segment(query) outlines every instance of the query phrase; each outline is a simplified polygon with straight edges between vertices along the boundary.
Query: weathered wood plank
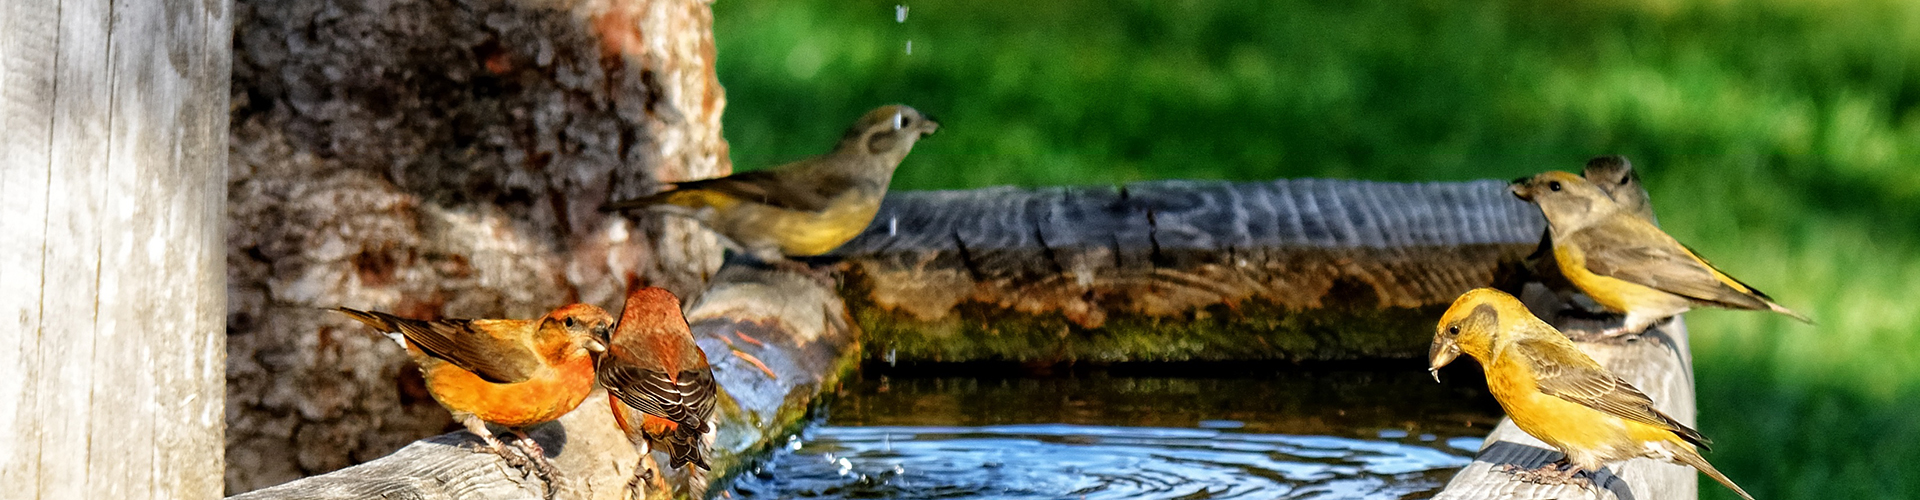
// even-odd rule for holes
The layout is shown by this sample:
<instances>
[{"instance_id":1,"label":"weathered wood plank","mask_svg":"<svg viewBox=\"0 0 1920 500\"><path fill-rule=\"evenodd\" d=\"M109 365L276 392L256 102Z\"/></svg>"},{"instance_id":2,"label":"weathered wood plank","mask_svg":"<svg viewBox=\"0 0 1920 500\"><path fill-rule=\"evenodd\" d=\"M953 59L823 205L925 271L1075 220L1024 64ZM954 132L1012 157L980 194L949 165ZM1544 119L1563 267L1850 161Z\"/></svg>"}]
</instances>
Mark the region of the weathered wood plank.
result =
<instances>
[{"instance_id":1,"label":"weathered wood plank","mask_svg":"<svg viewBox=\"0 0 1920 500\"><path fill-rule=\"evenodd\" d=\"M1595 498L1599 500L1691 500L1698 497L1699 474L1689 467L1650 459L1634 459L1602 470L1595 478L1599 490L1586 490L1577 486L1528 484L1495 469L1507 464L1533 469L1560 458L1562 454L1503 419L1487 438L1474 462L1457 474L1435 500L1504 500L1566 498ZM1637 340L1619 343L1577 343L1583 351L1649 396L1660 410L1687 425L1696 425L1697 414L1687 331L1680 318L1652 330ZM1529 284L1526 296L1536 315L1550 319L1558 328L1595 326L1590 322L1555 317L1551 296L1536 284Z\"/></svg>"},{"instance_id":2,"label":"weathered wood plank","mask_svg":"<svg viewBox=\"0 0 1920 500\"><path fill-rule=\"evenodd\" d=\"M0 270L0 300L9 318L0 356L0 375L10 380L0 418L10 431L0 439L7 498L210 498L219 495L220 454L224 379L214 367L223 364L225 272L222 260L227 63L231 42L226 33L225 1L124 2L116 7L107 0L65 0L53 2L10 2L0 8L0 59L4 121L0 189L6 189L4 270Z\"/></svg>"},{"instance_id":3,"label":"weathered wood plank","mask_svg":"<svg viewBox=\"0 0 1920 500\"><path fill-rule=\"evenodd\" d=\"M1537 243L1544 220L1497 181L1405 184L1300 178L1268 182L1156 181L1121 186L892 193L863 235L833 253L849 266L843 293L869 338L868 353L904 360L1122 361L1412 357L1425 351L1424 325L1461 292L1496 282Z\"/></svg>"},{"instance_id":4,"label":"weathered wood plank","mask_svg":"<svg viewBox=\"0 0 1920 500\"><path fill-rule=\"evenodd\" d=\"M50 436L57 446L84 443L58 428L47 429L48 420L43 418L42 399L60 394L47 386L58 386L61 379L48 376L42 358L44 347L40 327L43 316L41 290L44 277L48 202L46 190L51 169L48 136L52 119L55 76L53 59L59 6L50 2L8 2L0 5L0 192L10 193L0 198L0 270L0 325L0 379L19 381L0 385L0 427L11 431L0 434L0 481L25 487L0 489L0 498L30 498L44 486L42 471L57 475L71 473L42 466L45 459L70 460L70 455L42 456L43 440Z\"/></svg>"},{"instance_id":5,"label":"weathered wood plank","mask_svg":"<svg viewBox=\"0 0 1920 500\"><path fill-rule=\"evenodd\" d=\"M713 475L722 479L738 473L802 424L809 409L856 362L856 334L836 294L812 278L786 271L730 264L720 269L711 288L688 306L687 316L699 346L707 353L722 391L712 457ZM235 500L367 498L374 497L493 500L542 498L546 488L539 481L521 477L495 456L463 450L479 439L463 431L416 442L387 457L337 471L239 495ZM554 461L563 474L556 498L620 500L637 455L613 423L604 392L597 391L581 407L555 423L540 426L531 434L555 455ZM665 489L656 484L649 497L660 498ZM673 483L687 479L676 474ZM664 454L654 459L665 464Z\"/></svg>"}]
</instances>

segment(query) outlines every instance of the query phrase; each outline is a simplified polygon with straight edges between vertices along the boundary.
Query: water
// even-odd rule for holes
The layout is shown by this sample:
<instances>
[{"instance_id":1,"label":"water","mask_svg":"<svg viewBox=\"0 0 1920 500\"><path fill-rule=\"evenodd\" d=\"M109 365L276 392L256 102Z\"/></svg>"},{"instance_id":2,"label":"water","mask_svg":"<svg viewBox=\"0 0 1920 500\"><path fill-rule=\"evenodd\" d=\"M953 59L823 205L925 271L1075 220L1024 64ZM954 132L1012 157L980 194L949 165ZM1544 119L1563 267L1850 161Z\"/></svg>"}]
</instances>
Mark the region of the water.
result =
<instances>
[{"instance_id":1,"label":"water","mask_svg":"<svg viewBox=\"0 0 1920 500\"><path fill-rule=\"evenodd\" d=\"M1384 372L1346 369L1110 369L1031 374L1016 367L964 368L965 373L929 373L923 368L877 365L843 387L822 425L815 425L759 469L737 481L730 493L740 498L905 499L1378 499L1423 498L1438 490L1458 468L1465 466L1499 413L1481 387L1436 384L1419 371Z\"/></svg>"}]
</instances>

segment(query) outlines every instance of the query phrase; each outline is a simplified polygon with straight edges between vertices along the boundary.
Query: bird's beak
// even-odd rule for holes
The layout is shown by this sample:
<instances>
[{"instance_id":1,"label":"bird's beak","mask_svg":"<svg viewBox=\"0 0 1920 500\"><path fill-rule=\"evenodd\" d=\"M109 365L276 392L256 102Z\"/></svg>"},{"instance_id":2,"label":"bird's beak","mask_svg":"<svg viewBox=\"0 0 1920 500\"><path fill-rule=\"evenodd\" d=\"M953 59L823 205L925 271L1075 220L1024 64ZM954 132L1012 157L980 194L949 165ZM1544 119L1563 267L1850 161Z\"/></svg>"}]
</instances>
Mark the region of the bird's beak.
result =
<instances>
[{"instance_id":1,"label":"bird's beak","mask_svg":"<svg viewBox=\"0 0 1920 500\"><path fill-rule=\"evenodd\" d=\"M1528 179L1516 179L1510 186L1510 192L1518 198L1527 201L1532 201L1531 190L1525 183Z\"/></svg>"},{"instance_id":2,"label":"bird's beak","mask_svg":"<svg viewBox=\"0 0 1920 500\"><path fill-rule=\"evenodd\" d=\"M1438 370L1449 364L1460 355L1461 351L1457 343L1450 339L1441 338L1435 340L1430 349L1429 357L1430 361L1429 373L1439 382Z\"/></svg>"},{"instance_id":3,"label":"bird's beak","mask_svg":"<svg viewBox=\"0 0 1920 500\"><path fill-rule=\"evenodd\" d=\"M596 339L589 339L584 346L587 349L592 353L599 354L606 352L606 346L600 341Z\"/></svg>"}]
</instances>

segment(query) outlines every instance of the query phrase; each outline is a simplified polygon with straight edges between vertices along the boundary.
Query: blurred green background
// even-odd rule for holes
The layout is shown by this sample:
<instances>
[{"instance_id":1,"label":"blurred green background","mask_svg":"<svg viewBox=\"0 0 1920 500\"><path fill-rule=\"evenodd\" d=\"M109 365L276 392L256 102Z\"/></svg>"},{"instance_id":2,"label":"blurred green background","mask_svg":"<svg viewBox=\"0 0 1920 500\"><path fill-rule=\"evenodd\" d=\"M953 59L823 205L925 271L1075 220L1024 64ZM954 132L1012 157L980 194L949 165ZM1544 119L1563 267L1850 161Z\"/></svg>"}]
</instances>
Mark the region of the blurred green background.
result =
<instances>
[{"instance_id":1,"label":"blurred green background","mask_svg":"<svg viewBox=\"0 0 1920 500\"><path fill-rule=\"evenodd\" d=\"M907 2L909 17L898 24L894 2L726 0L714 3L720 77L729 95L724 125L738 169L752 169L824 152L852 119L875 105L902 101L935 115L946 127L917 148L895 177L898 189L943 189L987 186L1110 183L1162 178L1256 180L1283 177L1329 177L1403 181L1517 177L1548 169L1575 170L1594 154L1626 153L1643 172L1664 226L1729 271L1820 321L1811 327L1771 314L1706 310L1691 314L1703 431L1717 441L1710 459L1758 498L1920 498L1920 305L1920 168L1920 2L1871 0L1771 1L1764 0L1272 2ZM1702 498L1736 498L1709 481Z\"/></svg>"}]
</instances>

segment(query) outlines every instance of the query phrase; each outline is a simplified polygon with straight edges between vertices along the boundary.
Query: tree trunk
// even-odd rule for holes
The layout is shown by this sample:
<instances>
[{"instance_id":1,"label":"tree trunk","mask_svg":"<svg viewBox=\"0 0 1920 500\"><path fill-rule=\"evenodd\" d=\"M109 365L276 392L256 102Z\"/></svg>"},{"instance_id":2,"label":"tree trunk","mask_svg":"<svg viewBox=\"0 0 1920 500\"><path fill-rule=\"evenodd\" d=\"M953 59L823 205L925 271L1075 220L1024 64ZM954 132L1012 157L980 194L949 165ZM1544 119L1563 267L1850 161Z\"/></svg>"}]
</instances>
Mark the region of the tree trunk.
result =
<instances>
[{"instance_id":1,"label":"tree trunk","mask_svg":"<svg viewBox=\"0 0 1920 500\"><path fill-rule=\"evenodd\" d=\"M594 210L603 201L651 192L659 182L726 174L729 168L718 125L725 98L714 76L710 10L703 2L659 0L240 0L235 9L227 255L229 274L227 492L243 492L385 456L412 441L449 430L450 418L427 394L418 373L392 343L319 308L342 306L390 311L410 317L534 317L567 302L587 302L614 310L632 283L656 284L687 296L720 264L713 237L684 220L630 220Z\"/></svg>"},{"instance_id":2,"label":"tree trunk","mask_svg":"<svg viewBox=\"0 0 1920 500\"><path fill-rule=\"evenodd\" d=\"M226 151L230 5L224 1L17 0L0 3L0 193L0 330L0 473L0 498L214 498L220 494L224 348L225 268L221 259Z\"/></svg>"}]
</instances>

